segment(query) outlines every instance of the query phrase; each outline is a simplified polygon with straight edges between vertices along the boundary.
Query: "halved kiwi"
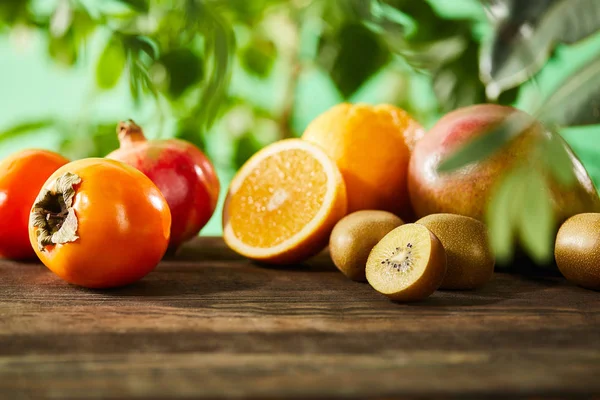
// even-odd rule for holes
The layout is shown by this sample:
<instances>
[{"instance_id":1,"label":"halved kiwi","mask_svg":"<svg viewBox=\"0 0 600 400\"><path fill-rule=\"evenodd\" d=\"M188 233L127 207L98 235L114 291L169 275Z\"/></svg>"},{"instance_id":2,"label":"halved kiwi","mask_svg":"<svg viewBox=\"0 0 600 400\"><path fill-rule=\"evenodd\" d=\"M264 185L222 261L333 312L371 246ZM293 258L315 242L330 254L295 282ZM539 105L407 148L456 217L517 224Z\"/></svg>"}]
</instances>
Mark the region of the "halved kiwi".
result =
<instances>
[{"instance_id":1,"label":"halved kiwi","mask_svg":"<svg viewBox=\"0 0 600 400\"><path fill-rule=\"evenodd\" d=\"M373 210L361 210L347 215L338 222L331 233L329 246L332 260L338 269L349 278L356 281L365 281L365 267L370 251L385 235L395 228L403 224L402 220L394 214L385 211Z\"/></svg>"},{"instance_id":2,"label":"halved kiwi","mask_svg":"<svg viewBox=\"0 0 600 400\"><path fill-rule=\"evenodd\" d=\"M399 301L416 301L426 298L438 289L445 276L447 263L445 250L437 237L427 228L423 225L417 224L405 224L389 232L372 250L367 261L366 270L366 278L373 288L391 299Z\"/></svg>"},{"instance_id":3,"label":"halved kiwi","mask_svg":"<svg viewBox=\"0 0 600 400\"><path fill-rule=\"evenodd\" d=\"M555 244L555 258L557 266L566 279L580 286L591 289L600 290L600 248L598 245L600 242L600 213L584 213L573 216L563 223L558 232Z\"/></svg>"}]
</instances>

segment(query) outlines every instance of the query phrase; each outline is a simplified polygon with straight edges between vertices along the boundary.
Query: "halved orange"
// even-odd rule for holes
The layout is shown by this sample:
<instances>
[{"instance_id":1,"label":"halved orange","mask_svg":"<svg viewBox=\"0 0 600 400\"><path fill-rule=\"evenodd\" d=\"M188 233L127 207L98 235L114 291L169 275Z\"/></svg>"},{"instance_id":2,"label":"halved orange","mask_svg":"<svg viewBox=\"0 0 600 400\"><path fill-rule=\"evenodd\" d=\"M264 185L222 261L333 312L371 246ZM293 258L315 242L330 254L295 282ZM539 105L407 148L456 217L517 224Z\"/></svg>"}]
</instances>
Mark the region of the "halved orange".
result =
<instances>
[{"instance_id":1,"label":"halved orange","mask_svg":"<svg viewBox=\"0 0 600 400\"><path fill-rule=\"evenodd\" d=\"M242 255L258 261L281 264L300 262L318 253L326 247L331 231L338 220L345 216L347 208L346 190L342 176L336 165L318 146L299 139L286 139L265 147L248 160L232 181L224 207L223 216L224 239L230 248Z\"/></svg>"}]
</instances>

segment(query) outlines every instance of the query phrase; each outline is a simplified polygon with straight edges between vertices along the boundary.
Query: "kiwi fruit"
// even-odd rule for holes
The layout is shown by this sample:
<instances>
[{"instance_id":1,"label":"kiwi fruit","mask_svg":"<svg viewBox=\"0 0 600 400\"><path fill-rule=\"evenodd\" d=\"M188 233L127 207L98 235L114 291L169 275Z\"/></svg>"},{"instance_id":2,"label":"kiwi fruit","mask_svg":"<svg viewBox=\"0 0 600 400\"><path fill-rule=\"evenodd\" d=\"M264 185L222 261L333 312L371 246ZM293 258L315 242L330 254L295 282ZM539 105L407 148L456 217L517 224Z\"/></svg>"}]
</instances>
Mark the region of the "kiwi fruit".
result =
<instances>
[{"instance_id":1,"label":"kiwi fruit","mask_svg":"<svg viewBox=\"0 0 600 400\"><path fill-rule=\"evenodd\" d=\"M376 244L369 255L366 266L366 278L373 288L391 299L398 301L414 301L421 300L431 295L440 285L446 272L446 254L442 244L436 236L422 224L405 224L396 228L383 237L381 241Z\"/></svg>"},{"instance_id":2,"label":"kiwi fruit","mask_svg":"<svg viewBox=\"0 0 600 400\"><path fill-rule=\"evenodd\" d=\"M492 279L495 265L495 260L490 245L486 226L480 221L470 217L455 214L441 213L430 215L420 219L416 223L424 225L438 237L444 247L447 257L447 272L439 289L467 290L480 288Z\"/></svg>"},{"instance_id":3,"label":"kiwi fruit","mask_svg":"<svg viewBox=\"0 0 600 400\"><path fill-rule=\"evenodd\" d=\"M555 258L557 266L566 279L578 285L589 289L600 290L600 213L584 213L575 215L565 221L558 231L555 243Z\"/></svg>"},{"instance_id":4,"label":"kiwi fruit","mask_svg":"<svg viewBox=\"0 0 600 400\"><path fill-rule=\"evenodd\" d=\"M383 237L393 229L403 224L402 220L390 212L375 210L362 210L347 215L338 222L331 233L329 247L332 260L338 269L351 280L358 281L366 281L365 267L370 251Z\"/></svg>"}]
</instances>

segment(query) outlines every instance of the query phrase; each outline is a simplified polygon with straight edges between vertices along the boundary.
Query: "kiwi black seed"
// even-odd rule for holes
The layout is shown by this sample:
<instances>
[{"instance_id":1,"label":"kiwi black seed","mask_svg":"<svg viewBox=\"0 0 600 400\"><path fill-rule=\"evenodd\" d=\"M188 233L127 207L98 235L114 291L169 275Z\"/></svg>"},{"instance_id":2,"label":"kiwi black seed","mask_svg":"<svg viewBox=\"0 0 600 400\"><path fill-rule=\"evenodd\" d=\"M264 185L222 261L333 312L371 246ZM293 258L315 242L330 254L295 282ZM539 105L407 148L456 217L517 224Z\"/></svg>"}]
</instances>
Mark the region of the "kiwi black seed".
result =
<instances>
[{"instance_id":1,"label":"kiwi black seed","mask_svg":"<svg viewBox=\"0 0 600 400\"><path fill-rule=\"evenodd\" d=\"M406 244L406 248L402 249L396 246L394 255L381 261L381 264L386 264L399 272L405 273L410 271L414 265L414 261L412 258L412 249L413 245L410 242Z\"/></svg>"}]
</instances>

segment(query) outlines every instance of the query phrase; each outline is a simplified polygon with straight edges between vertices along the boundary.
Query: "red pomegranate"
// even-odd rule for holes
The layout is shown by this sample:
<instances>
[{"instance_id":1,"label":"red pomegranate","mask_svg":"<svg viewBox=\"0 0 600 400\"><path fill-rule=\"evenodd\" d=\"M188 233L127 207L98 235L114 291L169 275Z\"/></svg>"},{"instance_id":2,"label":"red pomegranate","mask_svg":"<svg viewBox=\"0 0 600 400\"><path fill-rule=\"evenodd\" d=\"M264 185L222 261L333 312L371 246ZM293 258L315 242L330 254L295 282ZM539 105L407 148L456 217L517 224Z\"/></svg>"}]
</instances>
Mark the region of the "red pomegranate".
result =
<instances>
[{"instance_id":1,"label":"red pomegranate","mask_svg":"<svg viewBox=\"0 0 600 400\"><path fill-rule=\"evenodd\" d=\"M161 191L166 199L172 215L171 237L169 245L169 251L174 253L182 243L197 235L210 219L216 207L219 195L220 185L214 167L204 153L192 144L178 139L156 140L147 141L141 128L131 120L119 123L117 130L121 148L109 154L107 158L118 160L134 167L141 171L153 181Z\"/></svg>"}]
</instances>

